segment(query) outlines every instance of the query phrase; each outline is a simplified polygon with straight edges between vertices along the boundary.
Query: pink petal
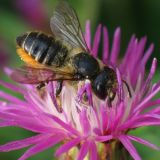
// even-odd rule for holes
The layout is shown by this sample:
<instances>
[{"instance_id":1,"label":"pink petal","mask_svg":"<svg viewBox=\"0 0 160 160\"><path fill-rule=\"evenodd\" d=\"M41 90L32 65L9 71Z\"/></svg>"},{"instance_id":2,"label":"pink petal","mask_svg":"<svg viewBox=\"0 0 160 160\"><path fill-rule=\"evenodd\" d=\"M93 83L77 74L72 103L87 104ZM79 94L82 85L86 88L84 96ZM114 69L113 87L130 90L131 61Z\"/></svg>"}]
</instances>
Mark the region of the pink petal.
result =
<instances>
[{"instance_id":1,"label":"pink petal","mask_svg":"<svg viewBox=\"0 0 160 160\"><path fill-rule=\"evenodd\" d=\"M29 118L28 116L26 117L19 115L9 114L2 112L0 112L0 118L7 121L14 122L15 126L21 127L28 130L35 132L45 133L46 131L51 132L55 131L54 130L54 128L49 126L48 128L47 123L46 125L42 124L42 122L36 118L33 118L35 117L31 114ZM41 117L42 119L42 116Z\"/></svg>"},{"instance_id":2,"label":"pink petal","mask_svg":"<svg viewBox=\"0 0 160 160\"><path fill-rule=\"evenodd\" d=\"M16 126L16 123L11 121L12 122L3 121L1 122L0 120L0 127L5 127L12 126Z\"/></svg>"},{"instance_id":3,"label":"pink petal","mask_svg":"<svg viewBox=\"0 0 160 160\"><path fill-rule=\"evenodd\" d=\"M152 64L150 69L150 72L149 72L148 79L146 80L151 81L151 80L153 77L154 75L157 67L157 59L156 58L153 59ZM149 80L148 80L149 79Z\"/></svg>"},{"instance_id":4,"label":"pink petal","mask_svg":"<svg viewBox=\"0 0 160 160\"><path fill-rule=\"evenodd\" d=\"M124 102L122 101L117 108L117 112L114 123L113 124L113 130L114 130L120 125L123 118L123 116L125 112L126 109L125 106Z\"/></svg>"},{"instance_id":5,"label":"pink petal","mask_svg":"<svg viewBox=\"0 0 160 160\"><path fill-rule=\"evenodd\" d=\"M132 35L132 36L129 43L125 53L124 55L126 56L123 58L123 61L121 67L122 70L126 70L125 66L126 67L127 66L129 59L130 55L131 56L133 48L134 48L135 39L135 35Z\"/></svg>"},{"instance_id":6,"label":"pink petal","mask_svg":"<svg viewBox=\"0 0 160 160\"><path fill-rule=\"evenodd\" d=\"M90 160L98 160L98 156L96 144L92 141L90 143Z\"/></svg>"},{"instance_id":7,"label":"pink petal","mask_svg":"<svg viewBox=\"0 0 160 160\"><path fill-rule=\"evenodd\" d=\"M124 69L127 75L129 75L131 80L132 84L135 85L135 84L134 80L131 79L134 75L135 73L136 72L132 73L133 69L132 71L133 66L133 62L131 61L130 60L130 59L134 59L136 51L137 51L138 41L137 39L134 39L132 47L132 50L131 50L129 55L128 56L126 60L126 63L124 67L126 67ZM134 79L136 78L138 77L134 77ZM131 63L128 63L129 62Z\"/></svg>"},{"instance_id":8,"label":"pink petal","mask_svg":"<svg viewBox=\"0 0 160 160\"><path fill-rule=\"evenodd\" d=\"M59 135L60 136L50 137L48 139L44 140L42 140L37 144L26 151L18 160L25 160L30 157L38 153L44 151L42 150L46 150L46 149L51 147L63 140L65 138L62 134L61 136Z\"/></svg>"},{"instance_id":9,"label":"pink petal","mask_svg":"<svg viewBox=\"0 0 160 160\"><path fill-rule=\"evenodd\" d=\"M141 39L137 46L136 53L134 59L134 61L132 61L132 66L131 71L133 74L134 83L135 83L137 78L141 73L141 76L144 76L145 66L146 65L141 63L143 62L142 60L144 52L144 50L146 43L147 38L145 37ZM136 66L137 68L136 74L134 71Z\"/></svg>"},{"instance_id":10,"label":"pink petal","mask_svg":"<svg viewBox=\"0 0 160 160\"><path fill-rule=\"evenodd\" d=\"M150 107L156 106L160 104L160 99L156 99L158 100L154 100L147 103L141 108L143 110L148 109ZM157 110L160 110L158 109L157 108L158 108L159 107L155 108L156 111L156 108ZM152 109L152 111L153 111L153 110Z\"/></svg>"},{"instance_id":11,"label":"pink petal","mask_svg":"<svg viewBox=\"0 0 160 160\"><path fill-rule=\"evenodd\" d=\"M87 114L85 109L83 109L80 114L80 119L81 125L83 132L84 136L85 136L89 135L91 131L91 127L88 119Z\"/></svg>"},{"instance_id":12,"label":"pink petal","mask_svg":"<svg viewBox=\"0 0 160 160\"><path fill-rule=\"evenodd\" d=\"M149 113L148 112L142 115L136 115L138 116L131 118L133 119L130 119L125 123L119 127L119 130L124 130L128 128L135 128L139 126L139 127L142 126L147 126L152 124L152 126L155 122L156 125L160 123L160 116L159 114Z\"/></svg>"},{"instance_id":13,"label":"pink petal","mask_svg":"<svg viewBox=\"0 0 160 160\"><path fill-rule=\"evenodd\" d=\"M138 117L138 114L136 119L139 120L137 121L142 120L142 121L149 120L153 120L151 119L156 120L158 120L156 121L160 120L160 115L159 114L149 113L148 112L142 115L139 115Z\"/></svg>"},{"instance_id":14,"label":"pink petal","mask_svg":"<svg viewBox=\"0 0 160 160\"><path fill-rule=\"evenodd\" d=\"M150 121L146 121L133 124L131 127L134 128L142 127L147 126L159 126L160 125L160 121L154 120L155 121L151 120L148 120Z\"/></svg>"},{"instance_id":15,"label":"pink petal","mask_svg":"<svg viewBox=\"0 0 160 160\"><path fill-rule=\"evenodd\" d=\"M100 118L101 116L101 121L103 129L103 132L105 130L108 124L107 111L106 107L100 107L100 114L101 112L100 116L101 114Z\"/></svg>"},{"instance_id":16,"label":"pink petal","mask_svg":"<svg viewBox=\"0 0 160 160\"><path fill-rule=\"evenodd\" d=\"M25 107L17 105L11 104L6 104L8 105L2 108L1 107L1 111L7 113L8 114L12 114L22 116L31 116L31 113L29 109Z\"/></svg>"},{"instance_id":17,"label":"pink petal","mask_svg":"<svg viewBox=\"0 0 160 160\"><path fill-rule=\"evenodd\" d=\"M79 133L76 129L72 128L73 127L68 124L64 122L57 117L56 116L45 113L43 114L46 115L52 119L54 121L65 129L73 134L77 135L78 137L79 135Z\"/></svg>"},{"instance_id":18,"label":"pink petal","mask_svg":"<svg viewBox=\"0 0 160 160\"><path fill-rule=\"evenodd\" d=\"M25 90L19 86L14 85L10 83L4 82L1 80L0 81L0 85L1 85L13 91L18 92L24 94L25 94Z\"/></svg>"},{"instance_id":19,"label":"pink petal","mask_svg":"<svg viewBox=\"0 0 160 160\"><path fill-rule=\"evenodd\" d=\"M90 26L90 22L89 19L86 23L85 32L84 37L87 45L89 49L90 51L91 49L91 37Z\"/></svg>"},{"instance_id":20,"label":"pink petal","mask_svg":"<svg viewBox=\"0 0 160 160\"><path fill-rule=\"evenodd\" d=\"M128 135L130 136L126 136L131 140L132 140L145 145L150 147L156 150L160 150L160 148L153 144L145 140L138 137L132 136Z\"/></svg>"},{"instance_id":21,"label":"pink petal","mask_svg":"<svg viewBox=\"0 0 160 160\"><path fill-rule=\"evenodd\" d=\"M8 152L10 151L19 149L32 145L42 141L42 140L46 140L44 139L48 138L49 135L44 134L41 134L28 138L21 140L19 140L11 142L8 143L0 146L0 151L3 152Z\"/></svg>"},{"instance_id":22,"label":"pink petal","mask_svg":"<svg viewBox=\"0 0 160 160\"><path fill-rule=\"evenodd\" d=\"M19 99L6 93L2 91L0 91L0 97L5 99L13 103L14 103L24 106L28 106L28 104L26 102Z\"/></svg>"},{"instance_id":23,"label":"pink petal","mask_svg":"<svg viewBox=\"0 0 160 160\"><path fill-rule=\"evenodd\" d=\"M105 136L99 136L95 137L95 140L99 142L105 142L110 140L114 138L113 137L112 135L109 135Z\"/></svg>"},{"instance_id":24,"label":"pink petal","mask_svg":"<svg viewBox=\"0 0 160 160\"><path fill-rule=\"evenodd\" d=\"M100 43L101 31L102 26L103 25L99 24L96 31L95 35L92 49L92 53L94 57L97 57L98 53L99 43Z\"/></svg>"},{"instance_id":25,"label":"pink petal","mask_svg":"<svg viewBox=\"0 0 160 160\"><path fill-rule=\"evenodd\" d=\"M118 55L120 51L120 45L121 31L119 27L118 27L115 32L112 45L111 54L110 61L114 64L116 64Z\"/></svg>"},{"instance_id":26,"label":"pink petal","mask_svg":"<svg viewBox=\"0 0 160 160\"><path fill-rule=\"evenodd\" d=\"M138 66L139 62L140 60L141 62L141 58L143 54L145 46L147 39L148 38L145 37L141 38L139 42L137 47L137 51L134 58L133 65L134 67L137 63ZM133 69L134 69L134 68L133 67Z\"/></svg>"},{"instance_id":27,"label":"pink petal","mask_svg":"<svg viewBox=\"0 0 160 160\"><path fill-rule=\"evenodd\" d=\"M145 66L148 60L152 53L154 48L154 44L151 44L148 49L144 54L144 56L142 60L142 65L144 65Z\"/></svg>"},{"instance_id":28,"label":"pink petal","mask_svg":"<svg viewBox=\"0 0 160 160\"><path fill-rule=\"evenodd\" d=\"M29 108L34 112L39 113L39 114L43 112L43 111L40 106L44 106L45 104L45 102L44 101L40 99L38 94L33 92L32 94L28 93L24 96L25 100L30 104L30 107Z\"/></svg>"},{"instance_id":29,"label":"pink petal","mask_svg":"<svg viewBox=\"0 0 160 160\"><path fill-rule=\"evenodd\" d=\"M66 143L60 146L57 150L55 154L55 156L58 156L66 152L68 152L68 150L69 150L73 147L79 144L82 138L80 137L73 139Z\"/></svg>"},{"instance_id":30,"label":"pink petal","mask_svg":"<svg viewBox=\"0 0 160 160\"><path fill-rule=\"evenodd\" d=\"M89 149L89 145L90 145L88 141L85 141L82 145L79 152L77 160L84 160L85 156L86 156Z\"/></svg>"},{"instance_id":31,"label":"pink petal","mask_svg":"<svg viewBox=\"0 0 160 160\"><path fill-rule=\"evenodd\" d=\"M103 27L103 45L104 43L103 50L103 56L102 54L103 57L102 58L104 63L107 64L107 62L109 58L109 42L108 31L106 27Z\"/></svg>"},{"instance_id":32,"label":"pink petal","mask_svg":"<svg viewBox=\"0 0 160 160\"><path fill-rule=\"evenodd\" d=\"M145 94L148 89L149 89L151 81L155 73L157 66L157 60L155 57L152 62L152 63L149 74L145 82L144 81L144 85L141 92L142 92L142 95ZM142 111L142 108L141 109Z\"/></svg>"},{"instance_id":33,"label":"pink petal","mask_svg":"<svg viewBox=\"0 0 160 160\"><path fill-rule=\"evenodd\" d=\"M137 111L143 107L143 105L144 105L156 95L160 90L160 86L158 87L145 98L144 99L136 108L136 112Z\"/></svg>"},{"instance_id":34,"label":"pink petal","mask_svg":"<svg viewBox=\"0 0 160 160\"><path fill-rule=\"evenodd\" d=\"M160 114L160 106L159 106L155 108L150 111L150 113ZM149 104L150 106L155 106L160 104L160 100L158 99L154 101ZM152 104L153 104L154 105L152 105ZM147 106L146 105L146 107L147 107Z\"/></svg>"},{"instance_id":35,"label":"pink petal","mask_svg":"<svg viewBox=\"0 0 160 160\"><path fill-rule=\"evenodd\" d=\"M151 88L151 90L152 92L156 90L156 88L160 86L160 81L158 81L158 82L153 84Z\"/></svg>"},{"instance_id":36,"label":"pink petal","mask_svg":"<svg viewBox=\"0 0 160 160\"><path fill-rule=\"evenodd\" d=\"M153 126L160 125L160 121L157 121L157 119L153 119L149 118L145 119L147 118L143 119L143 117L141 121L139 119L137 120L133 119L129 121L128 121L122 125L118 128L120 132L121 131L125 130L129 128L132 129L130 128L135 128L147 126Z\"/></svg>"},{"instance_id":37,"label":"pink petal","mask_svg":"<svg viewBox=\"0 0 160 160\"><path fill-rule=\"evenodd\" d=\"M124 135L120 135L122 136L119 136L119 139L124 146L128 151L130 154L134 159L135 160L141 160L141 158L137 152L135 148L132 144L128 137Z\"/></svg>"}]
</instances>

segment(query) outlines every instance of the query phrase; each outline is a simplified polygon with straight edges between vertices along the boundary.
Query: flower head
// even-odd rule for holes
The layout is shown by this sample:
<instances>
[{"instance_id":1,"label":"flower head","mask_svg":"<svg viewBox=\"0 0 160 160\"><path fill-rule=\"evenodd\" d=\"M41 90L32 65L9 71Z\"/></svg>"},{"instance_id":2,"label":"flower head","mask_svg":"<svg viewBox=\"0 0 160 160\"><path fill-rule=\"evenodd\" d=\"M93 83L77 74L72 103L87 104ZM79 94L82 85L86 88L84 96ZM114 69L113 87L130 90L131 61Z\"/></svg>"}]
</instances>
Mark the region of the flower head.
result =
<instances>
[{"instance_id":1,"label":"flower head","mask_svg":"<svg viewBox=\"0 0 160 160\"><path fill-rule=\"evenodd\" d=\"M101 34L103 34L103 50L102 59L104 64L112 66L115 70L117 76L118 86L117 95L112 103L112 107L109 107L107 101L100 100L93 94L90 83L86 80L86 84L82 87L80 81L78 85L79 90L78 93L85 89L87 90L90 103L84 103L83 100L77 101L77 89L71 85L65 82L59 99L57 100L55 97L55 88L56 82L50 82L47 87L42 92L38 92L35 86L31 85L16 86L5 82L0 81L0 84L14 91L24 95L24 99L22 100L2 91L0 93L0 97L5 100L0 101L0 127L11 126L17 126L31 131L37 133L35 136L21 140L8 143L0 146L0 151L6 152L30 146L30 147L22 156L19 160L24 160L35 154L60 143L60 147L56 151L55 155L65 159L67 155L71 158L75 155L74 159L81 160L86 157L91 160L106 159L110 154L110 148L113 143L121 143L135 160L140 160L141 158L137 152L131 141L135 141L143 144L155 149L159 149L159 148L145 140L127 133L131 130L143 126L160 125L160 107L151 108L154 106L158 106L160 103L160 99L152 99L160 90L160 83L158 82L152 85L151 82L156 69L157 60L153 59L150 71L147 78L145 78L145 66L153 50L153 43L145 52L146 37L139 40L133 35L129 43L123 58L119 59L120 45L120 39L121 33L120 28L117 28L114 35L111 51L109 49L109 42L107 28L103 26L99 25L94 38L93 45L91 44L90 23L87 22L85 35L85 39L91 54L95 57L97 57ZM58 105L56 101L60 100L61 112L57 109ZM12 71L8 69L6 73L11 74ZM127 85L124 84L123 80L125 80ZM131 96L129 95L129 91L131 92Z\"/></svg>"}]
</instances>

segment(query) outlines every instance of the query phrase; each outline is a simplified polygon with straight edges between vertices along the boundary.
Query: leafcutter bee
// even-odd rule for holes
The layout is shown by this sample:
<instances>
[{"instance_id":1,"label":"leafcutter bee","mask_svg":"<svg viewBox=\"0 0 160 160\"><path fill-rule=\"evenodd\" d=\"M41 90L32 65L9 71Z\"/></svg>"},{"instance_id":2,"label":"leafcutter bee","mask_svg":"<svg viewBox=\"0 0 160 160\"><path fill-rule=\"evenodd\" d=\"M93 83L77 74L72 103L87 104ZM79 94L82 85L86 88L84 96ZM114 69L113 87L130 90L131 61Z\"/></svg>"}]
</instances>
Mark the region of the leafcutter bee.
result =
<instances>
[{"instance_id":1,"label":"leafcutter bee","mask_svg":"<svg viewBox=\"0 0 160 160\"><path fill-rule=\"evenodd\" d=\"M57 6L52 17L51 16L50 24L53 35L49 35L42 32L33 31L25 33L17 37L16 41L17 45L17 53L26 64L26 65L18 69L12 74L12 78L18 82L22 83L31 84L37 84L40 86L44 83L51 81L58 81L59 83L57 90L56 95L60 94L62 87L62 83L64 80L69 81L82 81L88 79L91 83L92 89L96 96L103 100L105 100L107 96L110 103L115 97L118 86L117 78L114 69L108 66L103 64L100 60L93 57L90 53L83 36L78 18L76 13L73 8L69 6L68 2L61 1Z\"/></svg>"}]
</instances>

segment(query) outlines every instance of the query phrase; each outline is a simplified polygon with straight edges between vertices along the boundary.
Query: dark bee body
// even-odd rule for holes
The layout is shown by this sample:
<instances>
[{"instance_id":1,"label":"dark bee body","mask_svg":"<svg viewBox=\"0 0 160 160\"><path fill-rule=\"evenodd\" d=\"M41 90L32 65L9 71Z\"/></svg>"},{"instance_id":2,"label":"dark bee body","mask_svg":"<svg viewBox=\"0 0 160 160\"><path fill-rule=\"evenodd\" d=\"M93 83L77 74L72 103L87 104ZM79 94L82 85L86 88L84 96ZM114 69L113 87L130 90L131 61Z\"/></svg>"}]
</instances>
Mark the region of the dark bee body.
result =
<instances>
[{"instance_id":1,"label":"dark bee body","mask_svg":"<svg viewBox=\"0 0 160 160\"><path fill-rule=\"evenodd\" d=\"M93 57L88 48L84 39L77 16L74 10L69 6L67 2L63 1L57 6L50 22L51 29L55 36L50 36L41 32L28 32L24 34L17 37L17 53L21 58L27 65L20 68L13 73L12 78L18 82L22 83L35 84L43 84L50 81L58 81L58 88L56 92L56 97L60 94L62 87L62 82L65 80L73 81L86 80L86 79L90 81L93 90L96 96L104 100L108 98L109 106L115 97L118 89L118 85L116 73L111 67L105 65L99 60ZM126 85L129 91L127 83L123 80Z\"/></svg>"},{"instance_id":2,"label":"dark bee body","mask_svg":"<svg viewBox=\"0 0 160 160\"><path fill-rule=\"evenodd\" d=\"M100 67L98 61L92 56L88 53L82 52L80 53L79 53L73 57L72 62L73 65L76 71L75 74L78 74L79 78L79 80L86 79L94 79L96 77L100 70Z\"/></svg>"},{"instance_id":3,"label":"dark bee body","mask_svg":"<svg viewBox=\"0 0 160 160\"><path fill-rule=\"evenodd\" d=\"M66 61L71 64L74 69L74 74L78 75L78 79L81 80L88 78L88 79L92 79L96 77L100 70L99 64L97 60L92 56L89 53L81 52L71 57L67 57L69 52L67 47L66 47L59 41L54 39L54 37L48 35L41 32L29 32L24 34L17 37L17 45L23 49L24 50L24 54L28 54L30 56L35 60L41 64L51 66L57 67L61 67L65 66Z\"/></svg>"},{"instance_id":4,"label":"dark bee body","mask_svg":"<svg viewBox=\"0 0 160 160\"><path fill-rule=\"evenodd\" d=\"M68 53L68 52L67 48L58 41L54 39L54 37L46 35L46 34L39 32L30 32L17 37L17 45L22 48L25 52L27 54L28 54L38 62L43 64L45 65L49 65L49 66L53 65L57 67L64 65L66 57Z\"/></svg>"},{"instance_id":5,"label":"dark bee body","mask_svg":"<svg viewBox=\"0 0 160 160\"><path fill-rule=\"evenodd\" d=\"M27 54L30 56L40 64L49 66L54 68L55 67L60 68L64 66L68 63L71 65L74 71L73 75L73 79L79 80L83 80L88 79L91 81L93 90L97 96L101 99L105 99L107 95L108 96L112 96L109 98L114 99L115 94L113 92L113 88L117 88L117 84L116 75L113 69L110 68L106 66L102 69L100 69L100 65L98 61L92 56L88 53L86 52L82 52L78 53L73 56L69 57L68 50L62 43L62 42L55 40L54 37L48 35L40 32L30 32L17 37L17 45L23 49L24 53L22 54ZM61 87L58 88L57 93L61 93L62 84L61 86L62 80L60 84Z\"/></svg>"}]
</instances>

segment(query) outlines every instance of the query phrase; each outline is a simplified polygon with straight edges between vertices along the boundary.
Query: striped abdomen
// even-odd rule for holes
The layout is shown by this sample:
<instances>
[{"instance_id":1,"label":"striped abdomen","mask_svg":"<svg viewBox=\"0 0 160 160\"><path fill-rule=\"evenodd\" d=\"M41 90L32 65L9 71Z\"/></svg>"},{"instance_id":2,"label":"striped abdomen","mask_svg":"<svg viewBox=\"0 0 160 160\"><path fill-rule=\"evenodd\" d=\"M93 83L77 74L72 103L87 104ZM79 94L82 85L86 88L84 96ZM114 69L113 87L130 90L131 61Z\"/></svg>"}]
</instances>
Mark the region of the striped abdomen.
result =
<instances>
[{"instance_id":1,"label":"striped abdomen","mask_svg":"<svg viewBox=\"0 0 160 160\"><path fill-rule=\"evenodd\" d=\"M40 32L28 32L30 33L26 33L18 37L17 37L16 41L18 46L20 46L25 52L25 53L29 55L37 61L37 62L48 65L62 66L64 63L67 56L68 52L67 48L60 43L60 41L55 40L54 37L52 37Z\"/></svg>"}]
</instances>

